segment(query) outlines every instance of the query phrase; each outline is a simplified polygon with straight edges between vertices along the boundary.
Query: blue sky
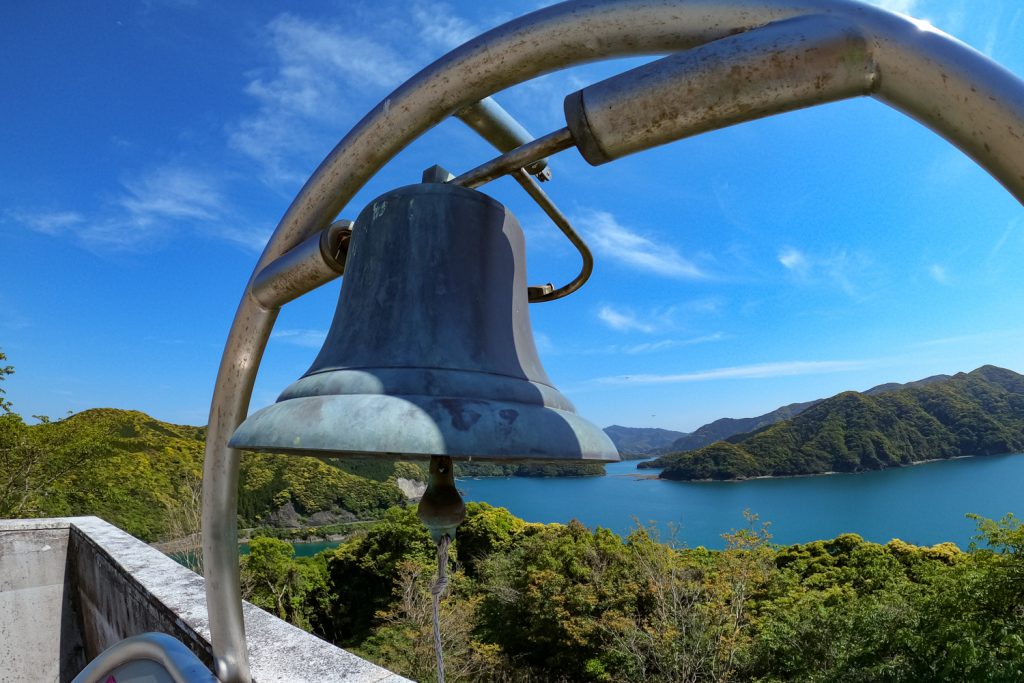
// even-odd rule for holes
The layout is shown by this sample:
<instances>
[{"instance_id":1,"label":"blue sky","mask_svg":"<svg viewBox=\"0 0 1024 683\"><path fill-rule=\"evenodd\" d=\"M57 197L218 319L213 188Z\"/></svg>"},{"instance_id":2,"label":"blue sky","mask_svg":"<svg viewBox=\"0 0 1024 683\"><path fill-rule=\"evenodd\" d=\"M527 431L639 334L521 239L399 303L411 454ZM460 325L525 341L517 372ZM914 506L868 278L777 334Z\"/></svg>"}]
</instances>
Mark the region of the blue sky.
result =
<instances>
[{"instance_id":1,"label":"blue sky","mask_svg":"<svg viewBox=\"0 0 1024 683\"><path fill-rule=\"evenodd\" d=\"M43 0L0 7L3 154L0 158L0 346L18 370L5 386L19 413L57 417L91 407L135 408L172 422L205 424L221 349L243 286L270 232L309 173L357 120L406 77L477 32L539 7L540 2L504 2L497 11L483 3L414 1L262 3L168 1L72 3ZM565 300L530 307L542 360L554 382L593 422L690 430L718 417L758 415L782 404L993 363L1024 372L1024 324L1021 320L1024 209L971 161L920 125L874 101L861 98L718 131L592 169L572 149L556 157L547 190L585 234L596 255L595 275L584 289ZM889 0L885 5L932 22L1024 75L1024 9L1014 0ZM261 408L307 369L330 325L339 281L285 307L271 340L252 403ZM380 173L341 214L352 219L377 193L418 180L421 170L436 163L461 172L493 156L490 149L458 121L446 122L424 136ZM563 95L637 62L625 59L558 73L499 94L499 101L538 135L562 127ZM515 211L526 231L531 282L567 282L579 267L574 251L512 182L502 180L483 188Z\"/></svg>"}]
</instances>

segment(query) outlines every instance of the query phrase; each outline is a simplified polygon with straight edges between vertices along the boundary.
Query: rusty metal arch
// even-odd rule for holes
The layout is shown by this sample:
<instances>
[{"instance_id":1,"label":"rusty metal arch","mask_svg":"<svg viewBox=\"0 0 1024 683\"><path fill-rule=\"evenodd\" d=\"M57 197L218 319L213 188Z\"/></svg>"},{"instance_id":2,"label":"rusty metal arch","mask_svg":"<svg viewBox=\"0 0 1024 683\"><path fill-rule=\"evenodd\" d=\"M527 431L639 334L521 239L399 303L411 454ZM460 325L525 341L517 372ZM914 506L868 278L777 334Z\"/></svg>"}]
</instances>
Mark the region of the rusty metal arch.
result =
<instances>
[{"instance_id":1,"label":"rusty metal arch","mask_svg":"<svg viewBox=\"0 0 1024 683\"><path fill-rule=\"evenodd\" d=\"M278 310L253 296L252 283L264 268L326 227L368 180L399 152L433 126L498 91L546 73L590 61L626 55L679 53L792 18L828 16L853 33L863 48L866 79L858 91L837 96L869 95L912 117L949 140L987 170L1019 200L1024 202L1024 81L954 38L912 19L849 0L574 0L532 13L487 32L445 55L402 84L364 117L325 158L284 214L247 283L227 340L212 400L206 450L203 499L204 555L208 608L216 674L225 683L250 681L239 591L236 518L239 453L227 447L227 441L246 415L256 374ZM798 100L799 83L781 86L779 102L751 116L715 121L710 113L701 114L689 134L704 130L816 103ZM631 142L637 149L667 141L653 138Z\"/></svg>"}]
</instances>

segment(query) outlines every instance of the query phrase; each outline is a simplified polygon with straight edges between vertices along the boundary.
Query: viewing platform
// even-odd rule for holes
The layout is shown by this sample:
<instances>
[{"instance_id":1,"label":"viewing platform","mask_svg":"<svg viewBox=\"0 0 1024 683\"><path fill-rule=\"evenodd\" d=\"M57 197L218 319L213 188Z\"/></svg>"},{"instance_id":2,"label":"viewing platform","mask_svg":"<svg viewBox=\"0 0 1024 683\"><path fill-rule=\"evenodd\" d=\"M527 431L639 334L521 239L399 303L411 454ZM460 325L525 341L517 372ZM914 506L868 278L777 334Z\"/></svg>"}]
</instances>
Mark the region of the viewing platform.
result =
<instances>
[{"instance_id":1,"label":"viewing platform","mask_svg":"<svg viewBox=\"0 0 1024 683\"><path fill-rule=\"evenodd\" d=\"M210 668L213 662L203 578L141 541L96 516L0 521L0 662L3 666L3 681L70 681L99 653L127 637L147 632L162 632L179 640ZM347 683L409 683L405 679L318 638L246 602L243 606L252 675L257 682L337 681Z\"/></svg>"}]
</instances>

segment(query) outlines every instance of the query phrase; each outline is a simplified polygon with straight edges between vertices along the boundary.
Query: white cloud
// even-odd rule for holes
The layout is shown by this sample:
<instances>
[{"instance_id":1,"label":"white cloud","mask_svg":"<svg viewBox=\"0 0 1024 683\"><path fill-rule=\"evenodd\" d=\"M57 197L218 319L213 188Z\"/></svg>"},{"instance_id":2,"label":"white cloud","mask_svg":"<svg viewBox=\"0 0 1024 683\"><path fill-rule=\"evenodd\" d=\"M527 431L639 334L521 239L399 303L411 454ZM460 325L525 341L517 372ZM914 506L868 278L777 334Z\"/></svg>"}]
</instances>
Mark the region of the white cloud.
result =
<instances>
[{"instance_id":1,"label":"white cloud","mask_svg":"<svg viewBox=\"0 0 1024 683\"><path fill-rule=\"evenodd\" d=\"M83 246L93 251L119 251L149 249L164 243L182 226L197 228L202 233L240 244L252 250L261 250L269 235L268 231L228 224L229 208L218 181L208 174L180 166L162 166L123 181L121 193L103 208L90 214L73 211L42 212L38 213L11 212L12 218L34 230L50 235L69 234Z\"/></svg>"},{"instance_id":2,"label":"white cloud","mask_svg":"<svg viewBox=\"0 0 1024 683\"><path fill-rule=\"evenodd\" d=\"M82 214L72 211L57 211L33 213L15 211L10 213L10 217L15 221L25 225L34 231L49 235L56 235L64 233L84 222L85 218Z\"/></svg>"},{"instance_id":3,"label":"white cloud","mask_svg":"<svg viewBox=\"0 0 1024 683\"><path fill-rule=\"evenodd\" d=\"M642 343L615 349L616 352L620 352L632 355L651 353L686 346L720 341L726 338L721 332L688 339L667 339L656 342Z\"/></svg>"},{"instance_id":4,"label":"white cloud","mask_svg":"<svg viewBox=\"0 0 1024 683\"><path fill-rule=\"evenodd\" d=\"M858 370L872 365L873 361L790 361L721 368L691 373L655 375L651 374L629 375L622 375L599 378L592 381L601 384L669 384L732 379L756 379L803 375L828 374Z\"/></svg>"},{"instance_id":5,"label":"white cloud","mask_svg":"<svg viewBox=\"0 0 1024 683\"><path fill-rule=\"evenodd\" d=\"M673 248L638 234L619 224L612 214L602 211L590 211L577 220L588 241L598 253L608 259L616 260L633 268L662 276L681 279L705 279L709 276L696 265L684 258Z\"/></svg>"},{"instance_id":6,"label":"white cloud","mask_svg":"<svg viewBox=\"0 0 1024 683\"><path fill-rule=\"evenodd\" d=\"M812 255L792 247L784 247L777 255L778 261L802 284L816 285L826 283L838 288L848 295L855 297L860 294L859 282L864 279L864 275L871 268L871 258L862 252L851 252L846 249L839 249L826 256Z\"/></svg>"},{"instance_id":7,"label":"white cloud","mask_svg":"<svg viewBox=\"0 0 1024 683\"><path fill-rule=\"evenodd\" d=\"M222 195L211 178L192 170L179 167L162 167L140 177L124 182L126 193L117 202L130 216L141 219L155 219L159 218L209 220L222 216L225 203Z\"/></svg>"},{"instance_id":8,"label":"white cloud","mask_svg":"<svg viewBox=\"0 0 1024 683\"><path fill-rule=\"evenodd\" d=\"M779 251L778 258L779 262L786 268L791 271L801 274L805 274L809 266L807 258L803 253L796 249L791 247L786 247Z\"/></svg>"},{"instance_id":9,"label":"white cloud","mask_svg":"<svg viewBox=\"0 0 1024 683\"><path fill-rule=\"evenodd\" d=\"M613 329L621 331L638 331L646 333L652 333L656 331L656 327L648 322L643 321L636 317L632 312L620 311L606 305L601 308L598 312L598 318L607 325Z\"/></svg>"},{"instance_id":10,"label":"white cloud","mask_svg":"<svg viewBox=\"0 0 1024 683\"><path fill-rule=\"evenodd\" d=\"M322 347L326 337L327 332L322 330L302 329L284 329L274 331L271 336L272 339L285 343L302 347L318 349Z\"/></svg>"},{"instance_id":11,"label":"white cloud","mask_svg":"<svg viewBox=\"0 0 1024 683\"><path fill-rule=\"evenodd\" d=\"M990 250L988 257L990 259L1000 253L1013 235L1022 224L1024 224L1024 219L1018 218L1011 221Z\"/></svg>"},{"instance_id":12,"label":"white cloud","mask_svg":"<svg viewBox=\"0 0 1024 683\"><path fill-rule=\"evenodd\" d=\"M324 138L337 135L337 122L357 115L352 109L358 102L357 94L383 95L412 73L415 64L390 46L372 40L352 29L338 25L320 24L288 14L282 14L267 25L267 42L276 59L269 73L254 75L244 91L257 102L257 111L230 127L228 143L231 147L260 163L269 183L296 186L304 180L309 169L306 157L322 154L325 144L316 133L323 131Z\"/></svg>"},{"instance_id":13,"label":"white cloud","mask_svg":"<svg viewBox=\"0 0 1024 683\"><path fill-rule=\"evenodd\" d=\"M533 336L534 336L535 347L540 355L550 355L558 352L558 348L557 347L550 337L550 336L543 332L535 331Z\"/></svg>"},{"instance_id":14,"label":"white cloud","mask_svg":"<svg viewBox=\"0 0 1024 683\"><path fill-rule=\"evenodd\" d=\"M941 265L937 264L933 264L929 267L928 272L930 277L940 284L947 284L949 279L946 269Z\"/></svg>"},{"instance_id":15,"label":"white cloud","mask_svg":"<svg viewBox=\"0 0 1024 683\"><path fill-rule=\"evenodd\" d=\"M479 28L455 14L452 7L444 3L419 3L413 8L412 17L419 26L420 37L428 43L444 50L449 51L473 38L481 32Z\"/></svg>"},{"instance_id":16,"label":"white cloud","mask_svg":"<svg viewBox=\"0 0 1024 683\"><path fill-rule=\"evenodd\" d=\"M680 341L668 339L655 342L643 343L630 346L621 349L621 351L627 354L633 355L656 352L678 347L681 343Z\"/></svg>"}]
</instances>

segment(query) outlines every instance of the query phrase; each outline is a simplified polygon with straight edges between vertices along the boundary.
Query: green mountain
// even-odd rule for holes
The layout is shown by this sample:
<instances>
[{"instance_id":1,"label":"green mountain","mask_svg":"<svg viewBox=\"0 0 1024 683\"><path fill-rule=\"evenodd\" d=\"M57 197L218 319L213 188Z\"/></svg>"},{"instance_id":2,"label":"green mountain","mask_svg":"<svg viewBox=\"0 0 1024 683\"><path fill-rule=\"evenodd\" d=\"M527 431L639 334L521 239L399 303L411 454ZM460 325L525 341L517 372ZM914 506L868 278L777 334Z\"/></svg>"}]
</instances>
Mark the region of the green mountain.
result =
<instances>
[{"instance_id":1,"label":"green mountain","mask_svg":"<svg viewBox=\"0 0 1024 683\"><path fill-rule=\"evenodd\" d=\"M198 523L205 436L205 428L177 425L160 421L138 411L94 408L57 421L27 426L16 413L0 414L0 517L27 517L97 515L147 541L187 535L195 531ZM398 477L423 479L421 469L404 463L326 461L305 457L244 454L240 466L239 501L240 524L281 526L316 525L379 516L385 509L406 500L394 481Z\"/></svg>"},{"instance_id":2,"label":"green mountain","mask_svg":"<svg viewBox=\"0 0 1024 683\"><path fill-rule=\"evenodd\" d=\"M652 454L663 452L665 448L670 446L678 439L688 436L686 433L658 428L637 428L612 425L603 430L610 438L623 458L646 457Z\"/></svg>"},{"instance_id":3,"label":"green mountain","mask_svg":"<svg viewBox=\"0 0 1024 683\"><path fill-rule=\"evenodd\" d=\"M1000 454L1024 450L1024 376L995 366L984 366L969 373L959 373L951 377L930 378L895 389L886 384L864 393L849 391L819 402L792 418L685 453L670 454L656 461L665 468L659 477L678 480L739 479L762 476L786 476L840 472L856 472L903 466L927 460L976 455Z\"/></svg>"},{"instance_id":4,"label":"green mountain","mask_svg":"<svg viewBox=\"0 0 1024 683\"><path fill-rule=\"evenodd\" d=\"M808 408L819 403L821 399L813 401L789 404L763 415L749 418L722 418L702 426L693 432L682 436L677 439L661 452L671 453L691 451L721 440L729 438L735 435L754 431L777 422L794 417Z\"/></svg>"},{"instance_id":5,"label":"green mountain","mask_svg":"<svg viewBox=\"0 0 1024 683\"><path fill-rule=\"evenodd\" d=\"M718 441L729 439L737 435L756 431L775 423L795 417L807 409L819 403L824 399L818 399L810 401L788 404L763 415L747 418L722 418L702 426L691 433L682 435L672 443L660 449L660 453L675 453L695 450ZM938 381L949 379L949 375L937 375L905 384L891 383L879 385L862 393L868 395L875 395L913 386L921 386ZM644 467L662 466L649 463Z\"/></svg>"}]
</instances>

